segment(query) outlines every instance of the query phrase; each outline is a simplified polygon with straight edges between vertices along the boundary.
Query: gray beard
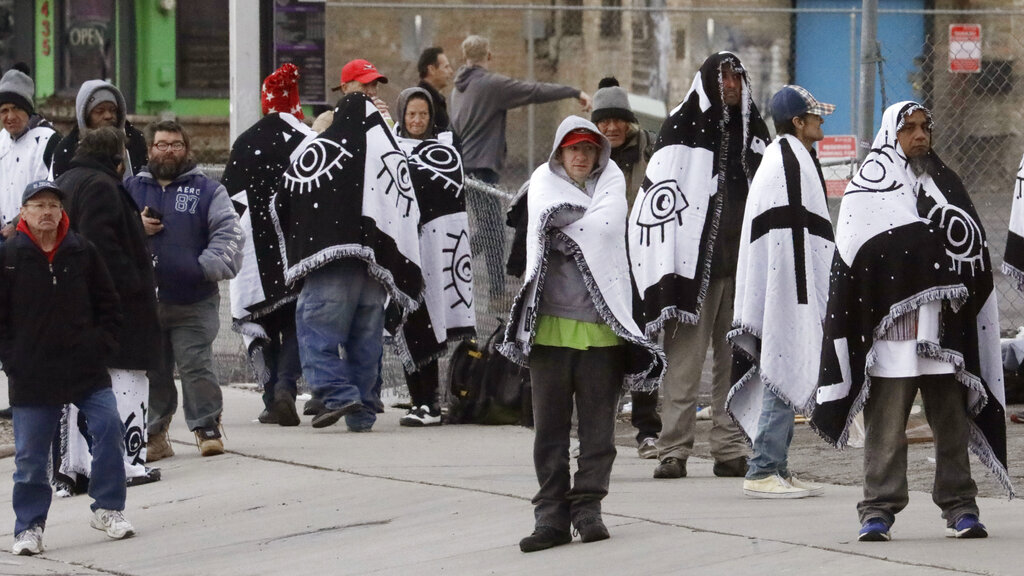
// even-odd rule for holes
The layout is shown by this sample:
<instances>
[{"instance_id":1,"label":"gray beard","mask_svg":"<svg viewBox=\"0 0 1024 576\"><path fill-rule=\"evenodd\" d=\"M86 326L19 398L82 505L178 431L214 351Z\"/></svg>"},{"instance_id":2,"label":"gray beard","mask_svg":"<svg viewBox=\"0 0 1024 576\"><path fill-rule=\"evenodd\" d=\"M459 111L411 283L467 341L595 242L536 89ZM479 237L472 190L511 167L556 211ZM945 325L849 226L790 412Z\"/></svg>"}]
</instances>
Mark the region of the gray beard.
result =
<instances>
[{"instance_id":1,"label":"gray beard","mask_svg":"<svg viewBox=\"0 0 1024 576\"><path fill-rule=\"evenodd\" d=\"M933 162L930 155L924 155L908 159L908 164L916 176L920 177L929 171L933 167Z\"/></svg>"}]
</instances>

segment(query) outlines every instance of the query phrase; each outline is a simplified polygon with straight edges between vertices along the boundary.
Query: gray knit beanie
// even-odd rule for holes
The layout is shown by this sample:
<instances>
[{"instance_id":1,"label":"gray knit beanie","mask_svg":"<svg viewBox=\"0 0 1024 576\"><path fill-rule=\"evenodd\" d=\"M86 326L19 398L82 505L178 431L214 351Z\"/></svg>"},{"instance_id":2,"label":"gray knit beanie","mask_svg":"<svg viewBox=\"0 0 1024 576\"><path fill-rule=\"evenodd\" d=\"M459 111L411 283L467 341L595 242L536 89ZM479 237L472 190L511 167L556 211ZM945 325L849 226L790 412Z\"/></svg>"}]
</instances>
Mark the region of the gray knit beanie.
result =
<instances>
[{"instance_id":1,"label":"gray knit beanie","mask_svg":"<svg viewBox=\"0 0 1024 576\"><path fill-rule=\"evenodd\" d=\"M95 107L104 102L112 102L118 109L118 100L113 92L106 88L100 88L91 94L85 106L85 115L87 117Z\"/></svg>"},{"instance_id":2,"label":"gray knit beanie","mask_svg":"<svg viewBox=\"0 0 1024 576\"><path fill-rule=\"evenodd\" d=\"M32 103L34 94L34 83L31 77L19 70L15 69L10 69L0 79L0 105L11 103L24 110L30 115L34 113L34 107Z\"/></svg>"},{"instance_id":3,"label":"gray knit beanie","mask_svg":"<svg viewBox=\"0 0 1024 576\"><path fill-rule=\"evenodd\" d=\"M598 90L594 93L591 121L596 124L604 119L617 118L635 124L638 121L630 106L627 92L619 86L617 81L613 78L607 78L602 80Z\"/></svg>"}]
</instances>

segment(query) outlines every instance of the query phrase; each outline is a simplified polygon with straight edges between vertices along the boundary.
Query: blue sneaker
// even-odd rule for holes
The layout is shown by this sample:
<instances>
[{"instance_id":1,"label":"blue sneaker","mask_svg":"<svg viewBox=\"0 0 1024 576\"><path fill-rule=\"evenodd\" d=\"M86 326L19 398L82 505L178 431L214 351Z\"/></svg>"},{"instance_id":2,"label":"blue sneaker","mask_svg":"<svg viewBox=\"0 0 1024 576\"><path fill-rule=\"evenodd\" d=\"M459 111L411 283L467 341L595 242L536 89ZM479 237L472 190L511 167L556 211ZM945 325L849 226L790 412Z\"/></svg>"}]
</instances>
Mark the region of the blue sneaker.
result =
<instances>
[{"instance_id":1,"label":"blue sneaker","mask_svg":"<svg viewBox=\"0 0 1024 576\"><path fill-rule=\"evenodd\" d=\"M888 523L879 518L870 518L863 523L859 533L858 540L864 542L876 542L889 541L891 537Z\"/></svg>"},{"instance_id":2,"label":"blue sneaker","mask_svg":"<svg viewBox=\"0 0 1024 576\"><path fill-rule=\"evenodd\" d=\"M946 537L951 538L986 538L988 534L986 528L975 514L964 514L953 523L947 523L946 533Z\"/></svg>"}]
</instances>

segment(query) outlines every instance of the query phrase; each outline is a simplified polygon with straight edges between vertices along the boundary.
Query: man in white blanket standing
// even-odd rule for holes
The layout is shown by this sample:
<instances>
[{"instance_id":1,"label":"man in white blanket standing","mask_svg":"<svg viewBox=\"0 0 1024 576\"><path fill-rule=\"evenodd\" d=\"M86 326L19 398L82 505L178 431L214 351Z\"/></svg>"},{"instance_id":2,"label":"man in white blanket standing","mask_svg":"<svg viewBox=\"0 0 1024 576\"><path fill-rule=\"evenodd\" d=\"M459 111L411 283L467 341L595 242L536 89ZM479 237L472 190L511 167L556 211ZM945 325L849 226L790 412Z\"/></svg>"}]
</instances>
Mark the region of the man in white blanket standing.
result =
<instances>
[{"instance_id":1,"label":"man in white blanket standing","mask_svg":"<svg viewBox=\"0 0 1024 576\"><path fill-rule=\"evenodd\" d=\"M839 215L815 409L810 423L824 438L839 447L847 443L849 422L863 408L865 430L863 499L858 503L859 541L887 541L896 515L908 505L906 420L918 390L935 439L935 479L931 499L941 510L948 538L985 538L988 532L978 519L977 491L968 455L968 447L1012 496L1013 490L1007 468L1004 396L997 305L987 244L981 221L959 176L943 163L932 148L932 117L928 110L916 102L896 102L885 111L871 150L845 191Z\"/></svg>"},{"instance_id":2,"label":"man in white blanket standing","mask_svg":"<svg viewBox=\"0 0 1024 576\"><path fill-rule=\"evenodd\" d=\"M819 102L801 86L785 85L771 98L770 109L778 137L767 149L750 187L746 205L737 266L733 329L727 336L734 349L734 383L726 407L752 443L753 450L743 487L744 495L759 498L800 498L821 494L824 488L798 480L788 469L788 450L793 436L795 410L810 415L817 383L824 315L827 303L830 267L834 250L834 235L828 211L823 176L813 146L823 138L823 117L833 112L836 106Z\"/></svg>"},{"instance_id":3,"label":"man in white blanket standing","mask_svg":"<svg viewBox=\"0 0 1024 576\"><path fill-rule=\"evenodd\" d=\"M732 321L736 263L748 187L770 138L767 127L752 101L745 71L737 55L722 51L709 57L699 70L684 101L674 109L662 127L642 185L628 219L628 240L630 264L639 300L633 311L638 323L650 338L663 330L668 367L662 411L663 429L657 443L660 463L654 472L654 478L680 478L686 476L686 461L693 449L696 418L696 401L709 342L714 348L712 395L713 424L710 441L715 476L743 477L747 470L747 447L741 432L725 410L732 355L726 336Z\"/></svg>"}]
</instances>

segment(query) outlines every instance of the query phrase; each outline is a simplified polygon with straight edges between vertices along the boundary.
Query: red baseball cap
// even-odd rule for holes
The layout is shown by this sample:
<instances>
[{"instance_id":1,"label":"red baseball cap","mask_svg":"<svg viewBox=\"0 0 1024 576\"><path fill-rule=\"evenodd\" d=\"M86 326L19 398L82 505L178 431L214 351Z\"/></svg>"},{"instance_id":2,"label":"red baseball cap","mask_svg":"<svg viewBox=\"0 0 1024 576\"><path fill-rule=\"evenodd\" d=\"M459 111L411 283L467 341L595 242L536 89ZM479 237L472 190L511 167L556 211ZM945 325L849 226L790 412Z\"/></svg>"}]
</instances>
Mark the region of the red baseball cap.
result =
<instances>
[{"instance_id":1,"label":"red baseball cap","mask_svg":"<svg viewBox=\"0 0 1024 576\"><path fill-rule=\"evenodd\" d=\"M559 145L559 148L567 147L582 142L588 142L596 146L600 149L602 146L600 137L590 130L581 128L572 131L567 134Z\"/></svg>"},{"instance_id":2,"label":"red baseball cap","mask_svg":"<svg viewBox=\"0 0 1024 576\"><path fill-rule=\"evenodd\" d=\"M355 59L346 63L342 69L340 78L341 84L331 90L340 90L341 86L352 81L357 81L363 84L368 84L377 79L381 83L388 83L387 77L379 73L375 66L365 59Z\"/></svg>"}]
</instances>

